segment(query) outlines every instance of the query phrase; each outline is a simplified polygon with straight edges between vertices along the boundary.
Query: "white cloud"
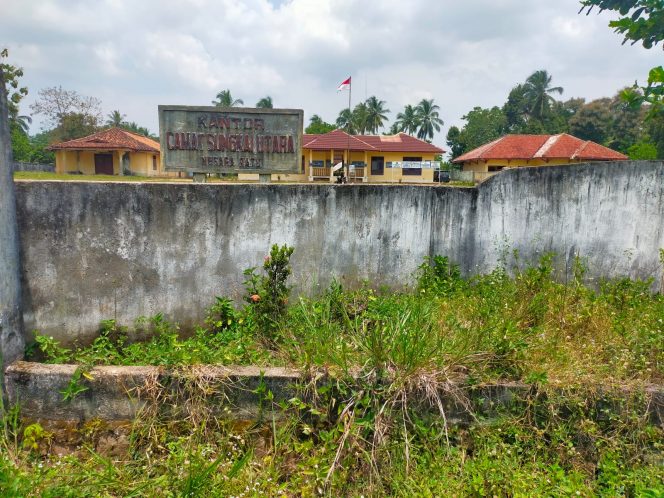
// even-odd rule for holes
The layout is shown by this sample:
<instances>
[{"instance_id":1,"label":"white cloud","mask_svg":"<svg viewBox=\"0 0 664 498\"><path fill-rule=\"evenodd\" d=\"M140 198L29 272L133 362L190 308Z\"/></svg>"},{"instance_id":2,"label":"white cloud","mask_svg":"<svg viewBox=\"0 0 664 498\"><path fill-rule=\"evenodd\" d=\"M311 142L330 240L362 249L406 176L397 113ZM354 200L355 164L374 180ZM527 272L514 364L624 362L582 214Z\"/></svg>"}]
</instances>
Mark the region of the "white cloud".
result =
<instances>
[{"instance_id":1,"label":"white cloud","mask_svg":"<svg viewBox=\"0 0 664 498\"><path fill-rule=\"evenodd\" d=\"M433 97L440 106L445 128L433 141L444 146L446 129L475 106L503 105L510 88L538 69L546 69L554 76L554 83L565 88L564 98L579 96L590 99L613 94L623 85L645 78L650 67L661 63L661 51L620 45L621 39L607 25L610 15L578 15L579 0L546 1L498 0L424 0L367 2L360 0L181 0L177 2L161 0L107 0L102 2L79 0L0 0L0 44L10 46L11 61L25 68L24 82L32 92L23 105L26 111L40 88L57 85L103 99L105 113L117 108L132 120L156 131L158 104L208 104L219 90L228 88L248 105L269 94L277 106L303 108L307 118L315 113L332 122L347 103L347 93L336 94L335 87L350 74L353 78L353 104L373 94L386 101L392 121L405 104Z\"/></svg>"}]
</instances>

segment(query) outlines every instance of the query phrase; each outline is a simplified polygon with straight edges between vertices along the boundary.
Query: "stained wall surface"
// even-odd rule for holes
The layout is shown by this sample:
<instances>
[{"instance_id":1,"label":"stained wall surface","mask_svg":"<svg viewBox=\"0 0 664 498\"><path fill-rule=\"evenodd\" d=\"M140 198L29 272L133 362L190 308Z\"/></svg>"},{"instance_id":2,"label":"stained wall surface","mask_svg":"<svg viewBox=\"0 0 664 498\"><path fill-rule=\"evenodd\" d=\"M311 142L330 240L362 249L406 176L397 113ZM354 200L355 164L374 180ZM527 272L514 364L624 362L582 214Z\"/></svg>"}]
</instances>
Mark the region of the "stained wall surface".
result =
<instances>
[{"instance_id":1,"label":"stained wall surface","mask_svg":"<svg viewBox=\"0 0 664 498\"><path fill-rule=\"evenodd\" d=\"M664 162L618 162L506 170L474 188L391 185L304 185L41 182L17 182L17 202L22 255L24 318L27 330L37 329L66 342L92 340L101 319L113 318L130 325L137 317L161 312L187 329L200 321L216 295L227 295L241 302L243 269L261 264L272 243L294 245L293 278L296 292L311 294L324 289L333 277L350 287L365 281L396 288L412 284L414 271L426 256L447 255L468 274L489 271L518 251L520 264L538 259L544 251L555 251L561 278L569 274L574 255L580 255L587 263L589 278L627 276L656 279L655 288L662 286L659 249L664 247Z\"/></svg>"}]
</instances>

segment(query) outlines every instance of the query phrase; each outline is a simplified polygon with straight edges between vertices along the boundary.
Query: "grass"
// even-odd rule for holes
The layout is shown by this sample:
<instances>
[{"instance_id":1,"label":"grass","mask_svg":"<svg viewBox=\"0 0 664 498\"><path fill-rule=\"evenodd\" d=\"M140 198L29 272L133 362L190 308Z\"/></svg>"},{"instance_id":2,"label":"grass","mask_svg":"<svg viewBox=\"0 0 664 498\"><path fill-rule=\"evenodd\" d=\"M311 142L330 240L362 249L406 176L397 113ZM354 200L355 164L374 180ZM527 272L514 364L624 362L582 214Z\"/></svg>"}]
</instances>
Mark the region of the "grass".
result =
<instances>
[{"instance_id":1,"label":"grass","mask_svg":"<svg viewBox=\"0 0 664 498\"><path fill-rule=\"evenodd\" d=\"M664 382L664 297L650 291L651 282L623 279L602 282L596 287L585 286L583 262L578 261L567 284L554 279L553 255L545 255L537 265L523 267L516 259L513 272L500 267L491 273L466 279L446 257L436 257L421 266L412 289L398 294L366 287L347 291L335 282L316 298L288 302L289 249L274 247L260 270L248 269L246 305L240 309L221 296L210 306L205 321L189 338L181 338L177 327L159 315L138 321L130 330L108 320L102 324L98 338L88 347L64 348L48 337L38 336L32 354L47 361L92 364L168 364L187 379L188 366L200 363L290 365L314 373L325 371L333 383L317 388L314 380L282 407L282 421L231 422L215 415L205 401L211 386L184 382L181 392L152 390L154 397L128 432L128 448L113 458L101 455L100 438L113 430L91 430L89 424L74 429L78 446L70 456L55 456L49 431L22 426L14 410L5 411L3 446L7 451L0 453L0 489L11 490L12 496L451 496L662 496L664 492L663 428L652 426L639 409L643 385ZM451 382L471 385L498 380L529 382L535 386L526 401L492 419L454 426L447 424L439 393L455 394ZM624 409L598 416L598 400L609 393ZM176 420L161 416L163 406L186 408ZM132 342L129 337L149 337L145 342ZM623 386L630 386L634 395L626 397Z\"/></svg>"}]
</instances>

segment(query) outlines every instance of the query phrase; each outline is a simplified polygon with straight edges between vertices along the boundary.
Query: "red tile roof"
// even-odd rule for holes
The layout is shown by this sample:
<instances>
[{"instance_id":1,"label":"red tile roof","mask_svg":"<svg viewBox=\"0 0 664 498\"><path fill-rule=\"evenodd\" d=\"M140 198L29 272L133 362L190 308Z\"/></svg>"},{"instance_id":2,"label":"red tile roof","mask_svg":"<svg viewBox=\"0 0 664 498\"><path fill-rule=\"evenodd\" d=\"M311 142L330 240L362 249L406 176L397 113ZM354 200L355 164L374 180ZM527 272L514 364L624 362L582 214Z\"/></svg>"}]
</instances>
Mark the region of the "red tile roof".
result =
<instances>
[{"instance_id":1,"label":"red tile roof","mask_svg":"<svg viewBox=\"0 0 664 498\"><path fill-rule=\"evenodd\" d=\"M355 151L406 152L414 152L439 154L445 151L438 147L404 133L400 133L396 135L350 135L342 130L337 129L327 133L319 135L307 134L303 134L303 148L314 150L345 150L349 149Z\"/></svg>"},{"instance_id":2,"label":"red tile roof","mask_svg":"<svg viewBox=\"0 0 664 498\"><path fill-rule=\"evenodd\" d=\"M48 147L49 150L86 150L93 149L116 150L125 150L134 152L141 151L160 153L160 144L150 138L119 128L110 128L85 137L54 144Z\"/></svg>"},{"instance_id":3,"label":"red tile roof","mask_svg":"<svg viewBox=\"0 0 664 498\"><path fill-rule=\"evenodd\" d=\"M479 147L460 156L452 161L458 163L481 160L502 159L510 160L515 159L559 159L582 160L625 160L627 156L591 141L585 141L568 134L560 134L556 135L507 135Z\"/></svg>"}]
</instances>

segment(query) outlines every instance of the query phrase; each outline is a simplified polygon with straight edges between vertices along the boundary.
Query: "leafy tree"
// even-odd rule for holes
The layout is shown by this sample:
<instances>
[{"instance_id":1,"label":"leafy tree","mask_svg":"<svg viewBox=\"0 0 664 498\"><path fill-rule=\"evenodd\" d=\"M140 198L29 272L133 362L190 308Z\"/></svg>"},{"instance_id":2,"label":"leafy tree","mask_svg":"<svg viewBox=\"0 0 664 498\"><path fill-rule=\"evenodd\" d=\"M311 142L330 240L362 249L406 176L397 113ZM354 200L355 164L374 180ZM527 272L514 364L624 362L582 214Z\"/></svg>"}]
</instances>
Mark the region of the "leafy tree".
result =
<instances>
[{"instance_id":1,"label":"leafy tree","mask_svg":"<svg viewBox=\"0 0 664 498\"><path fill-rule=\"evenodd\" d=\"M660 0L582 0L581 12L585 10L588 16L594 7L598 7L600 12L607 10L618 11L622 17L617 20L610 21L609 26L614 28L615 32L624 35L623 44L629 40L633 44L640 41L645 48L649 49L664 40L664 3Z\"/></svg>"},{"instance_id":2,"label":"leafy tree","mask_svg":"<svg viewBox=\"0 0 664 498\"><path fill-rule=\"evenodd\" d=\"M649 114L647 122L647 132L651 141L657 147L657 159L664 159L664 111L660 111L658 112Z\"/></svg>"},{"instance_id":3,"label":"leafy tree","mask_svg":"<svg viewBox=\"0 0 664 498\"><path fill-rule=\"evenodd\" d=\"M50 143L50 132L41 132L29 138L32 150L30 162L42 164L53 164L55 161L55 157L54 152L46 150L46 148Z\"/></svg>"},{"instance_id":4,"label":"leafy tree","mask_svg":"<svg viewBox=\"0 0 664 498\"><path fill-rule=\"evenodd\" d=\"M75 91L66 90L60 86L41 89L38 93L39 99L29 106L35 114L40 114L45 115L47 126L51 128L71 128L72 123L77 121L81 122L85 121L90 126L98 127L101 116L101 101L94 97L84 96Z\"/></svg>"},{"instance_id":5,"label":"leafy tree","mask_svg":"<svg viewBox=\"0 0 664 498\"><path fill-rule=\"evenodd\" d=\"M398 113L394 125L396 125L395 132L401 131L411 135L415 135L419 127L419 123L416 108L411 105L406 105L403 112Z\"/></svg>"},{"instance_id":6,"label":"leafy tree","mask_svg":"<svg viewBox=\"0 0 664 498\"><path fill-rule=\"evenodd\" d=\"M256 103L255 107L258 108L263 108L272 109L273 107L273 102L271 96L267 96L262 98Z\"/></svg>"},{"instance_id":7,"label":"leafy tree","mask_svg":"<svg viewBox=\"0 0 664 498\"><path fill-rule=\"evenodd\" d=\"M32 148L30 143L30 139L26 132L15 122L10 121L9 125L10 129L10 136L12 148L12 156L14 161L23 162L30 162L32 154Z\"/></svg>"},{"instance_id":8,"label":"leafy tree","mask_svg":"<svg viewBox=\"0 0 664 498\"><path fill-rule=\"evenodd\" d=\"M439 106L434 103L434 99L422 99L416 107L416 113L419 124L419 128L417 133L417 137L423 140L430 141L433 139L434 131L440 131L440 127L444 124L442 119L439 116Z\"/></svg>"},{"instance_id":9,"label":"leafy tree","mask_svg":"<svg viewBox=\"0 0 664 498\"><path fill-rule=\"evenodd\" d=\"M526 127L528 116L527 100L525 94L525 89L523 84L518 84L517 86L513 87L509 94L506 102L503 106L502 110L506 118L507 130L510 133L523 133Z\"/></svg>"},{"instance_id":10,"label":"leafy tree","mask_svg":"<svg viewBox=\"0 0 664 498\"><path fill-rule=\"evenodd\" d=\"M233 99L230 89L226 89L219 92L216 96L216 100L212 101L212 104L218 107L233 107L245 105L243 99Z\"/></svg>"},{"instance_id":11,"label":"leafy tree","mask_svg":"<svg viewBox=\"0 0 664 498\"><path fill-rule=\"evenodd\" d=\"M580 12L586 10L589 15L594 7L598 7L600 12L604 10L618 11L621 16L618 20L609 21L609 26L624 36L623 44L630 40L633 44L640 41L646 49L650 49L664 40L664 2L660 0L581 0L582 7ZM652 69L649 73L647 86L639 87L636 83L634 87L623 92L622 97L632 105L637 106L646 101L652 105L649 117L661 111L664 106L664 67L659 66Z\"/></svg>"},{"instance_id":12,"label":"leafy tree","mask_svg":"<svg viewBox=\"0 0 664 498\"><path fill-rule=\"evenodd\" d=\"M89 114L78 112L73 112L63 115L60 121L60 124L50 132L51 140L57 142L70 140L86 136L99 131L98 121L97 117Z\"/></svg>"},{"instance_id":13,"label":"leafy tree","mask_svg":"<svg viewBox=\"0 0 664 498\"><path fill-rule=\"evenodd\" d=\"M107 119L105 123L107 126L114 127L119 127L123 125L125 121L126 115L119 112L119 110L115 110L107 115Z\"/></svg>"},{"instance_id":14,"label":"leafy tree","mask_svg":"<svg viewBox=\"0 0 664 498\"><path fill-rule=\"evenodd\" d=\"M374 96L370 96L365 102L366 110L366 130L374 134L376 134L379 128L382 128L384 122L387 118L386 114L390 112L390 110L385 108L386 102Z\"/></svg>"},{"instance_id":15,"label":"leafy tree","mask_svg":"<svg viewBox=\"0 0 664 498\"><path fill-rule=\"evenodd\" d=\"M630 159L635 160L652 160L657 159L657 148L653 143L649 142L638 142L628 148L627 153Z\"/></svg>"},{"instance_id":16,"label":"leafy tree","mask_svg":"<svg viewBox=\"0 0 664 498\"><path fill-rule=\"evenodd\" d=\"M447 135L447 144L451 147L452 158L455 158L462 154L496 139L505 134L507 124L507 120L504 114L500 108L494 106L492 109L485 109L477 107L462 117L467 122L461 131L456 127L451 127Z\"/></svg>"},{"instance_id":17,"label":"leafy tree","mask_svg":"<svg viewBox=\"0 0 664 498\"><path fill-rule=\"evenodd\" d=\"M9 57L8 49L5 48L0 51L0 65L4 73L5 85L7 91L8 107L9 121L16 121L19 116L19 103L28 93L28 89L24 86L20 86L19 80L23 75L23 69L7 63L2 62L1 60ZM30 118L23 117L24 121L31 122ZM20 126L26 131L24 127Z\"/></svg>"},{"instance_id":18,"label":"leafy tree","mask_svg":"<svg viewBox=\"0 0 664 498\"><path fill-rule=\"evenodd\" d=\"M336 129L335 125L325 122L319 115L315 114L310 117L309 125L305 129L305 133L312 134L324 134Z\"/></svg>"},{"instance_id":19,"label":"leafy tree","mask_svg":"<svg viewBox=\"0 0 664 498\"><path fill-rule=\"evenodd\" d=\"M570 133L575 136L584 140L591 140L597 143L602 144L610 137L612 116L610 98L600 98L592 101L585 105L570 119L569 123Z\"/></svg>"},{"instance_id":20,"label":"leafy tree","mask_svg":"<svg viewBox=\"0 0 664 498\"><path fill-rule=\"evenodd\" d=\"M563 87L551 87L552 76L550 76L546 70L538 70L527 78L523 88L523 97L526 99L528 114L532 117L541 121L550 114L551 105L556 101L551 95L553 93L563 94Z\"/></svg>"},{"instance_id":21,"label":"leafy tree","mask_svg":"<svg viewBox=\"0 0 664 498\"><path fill-rule=\"evenodd\" d=\"M461 136L461 132L457 126L451 126L448 131L446 138L446 144L450 147L451 159L454 159L466 152L466 148Z\"/></svg>"}]
</instances>

